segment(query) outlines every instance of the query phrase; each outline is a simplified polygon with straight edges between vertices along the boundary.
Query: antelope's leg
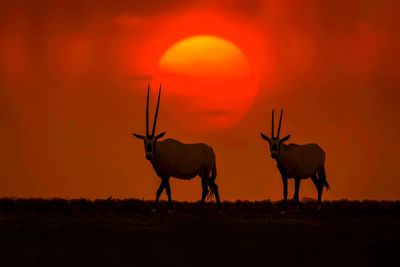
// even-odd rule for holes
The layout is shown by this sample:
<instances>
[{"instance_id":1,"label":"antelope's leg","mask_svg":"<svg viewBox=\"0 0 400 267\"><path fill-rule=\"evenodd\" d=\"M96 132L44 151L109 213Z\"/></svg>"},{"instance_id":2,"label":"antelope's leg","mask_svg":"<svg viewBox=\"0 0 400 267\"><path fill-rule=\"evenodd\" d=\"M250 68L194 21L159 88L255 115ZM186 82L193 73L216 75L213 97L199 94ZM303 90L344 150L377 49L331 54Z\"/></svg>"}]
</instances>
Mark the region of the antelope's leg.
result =
<instances>
[{"instance_id":1,"label":"antelope's leg","mask_svg":"<svg viewBox=\"0 0 400 267\"><path fill-rule=\"evenodd\" d=\"M202 193L201 204L204 204L208 191L207 178L208 177L201 177L202 189Z\"/></svg>"},{"instance_id":2,"label":"antelope's leg","mask_svg":"<svg viewBox=\"0 0 400 267\"><path fill-rule=\"evenodd\" d=\"M284 195L283 204L283 211L286 212L287 206L287 179L286 177L282 177L283 185L283 197Z\"/></svg>"},{"instance_id":3,"label":"antelope's leg","mask_svg":"<svg viewBox=\"0 0 400 267\"><path fill-rule=\"evenodd\" d=\"M321 206L321 201L323 188L323 184L322 181L318 180L317 176L315 175L314 174L311 178L317 189L318 193L318 206Z\"/></svg>"},{"instance_id":4,"label":"antelope's leg","mask_svg":"<svg viewBox=\"0 0 400 267\"><path fill-rule=\"evenodd\" d=\"M210 180L209 183L209 185L211 189L215 195L216 199L216 201L218 208L221 208L221 204L219 195L218 186L215 182L216 181Z\"/></svg>"},{"instance_id":5,"label":"antelope's leg","mask_svg":"<svg viewBox=\"0 0 400 267\"><path fill-rule=\"evenodd\" d=\"M161 181L160 185L157 191L156 192L156 197L154 205L154 209L157 209L157 207L159 200L161 194L163 190L165 185L164 186L164 181Z\"/></svg>"},{"instance_id":6,"label":"antelope's leg","mask_svg":"<svg viewBox=\"0 0 400 267\"><path fill-rule=\"evenodd\" d=\"M295 180L295 187L294 198L300 208L302 207L301 203L299 199L300 182L302 180L298 177L296 177Z\"/></svg>"},{"instance_id":7,"label":"antelope's leg","mask_svg":"<svg viewBox=\"0 0 400 267\"><path fill-rule=\"evenodd\" d=\"M166 191L168 199L168 209L171 209L172 207L171 191L169 181L169 177L163 179L165 186Z\"/></svg>"}]
</instances>

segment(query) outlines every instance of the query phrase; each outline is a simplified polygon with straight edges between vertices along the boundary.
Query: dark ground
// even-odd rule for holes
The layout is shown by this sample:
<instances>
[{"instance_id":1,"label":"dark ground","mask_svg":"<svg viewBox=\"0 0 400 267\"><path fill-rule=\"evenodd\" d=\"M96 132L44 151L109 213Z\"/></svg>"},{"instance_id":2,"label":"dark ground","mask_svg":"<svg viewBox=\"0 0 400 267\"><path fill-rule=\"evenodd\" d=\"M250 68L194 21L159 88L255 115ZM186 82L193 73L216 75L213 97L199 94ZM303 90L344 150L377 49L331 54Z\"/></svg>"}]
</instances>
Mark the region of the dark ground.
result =
<instances>
[{"instance_id":1,"label":"dark ground","mask_svg":"<svg viewBox=\"0 0 400 267\"><path fill-rule=\"evenodd\" d=\"M397 266L400 256L400 202L361 201L344 201L324 202L322 210L317 210L315 202L305 203L303 212L296 210L294 203L290 203L287 215L280 215L280 203L267 201L263 202L225 202L222 211L218 212L214 203L201 207L196 203L174 203L174 211L171 215L166 212L166 203L162 202L157 213L150 213L152 203L138 200L101 200L91 201L83 199L69 200L55 199L51 200L35 199L0 199L0 266L216 266L316 266Z\"/></svg>"}]
</instances>

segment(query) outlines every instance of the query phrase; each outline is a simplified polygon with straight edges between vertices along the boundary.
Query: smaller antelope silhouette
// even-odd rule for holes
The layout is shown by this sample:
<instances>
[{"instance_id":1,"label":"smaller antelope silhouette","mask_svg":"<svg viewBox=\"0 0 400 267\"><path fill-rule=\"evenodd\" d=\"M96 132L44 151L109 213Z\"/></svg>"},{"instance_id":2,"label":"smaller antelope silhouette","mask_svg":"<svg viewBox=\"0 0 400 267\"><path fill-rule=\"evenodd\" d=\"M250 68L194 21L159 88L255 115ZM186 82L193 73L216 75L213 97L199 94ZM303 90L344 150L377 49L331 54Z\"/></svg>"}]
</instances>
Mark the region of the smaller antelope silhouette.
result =
<instances>
[{"instance_id":1,"label":"smaller antelope silhouette","mask_svg":"<svg viewBox=\"0 0 400 267\"><path fill-rule=\"evenodd\" d=\"M165 187L168 198L168 209L170 210L172 207L171 193L169 181L170 177L174 177L180 179L189 180L197 176L201 176L202 190L202 194L201 203L203 204L207 195L211 196L215 194L217 204L220 209L221 206L217 183L216 185L215 181L217 173L214 150L209 146L203 143L189 144L184 144L177 140L169 138L162 141L157 141L165 135L165 131L155 136L156 125L159 107L161 91L161 84L159 89L154 121L151 134L149 134L149 126L148 113L150 86L149 83L147 94L146 111L146 135L132 134L136 137L144 141L145 154L146 159L150 161L156 174L161 178L161 183L156 193L156 197L154 207L155 212L160 196Z\"/></svg>"},{"instance_id":2,"label":"smaller antelope silhouette","mask_svg":"<svg viewBox=\"0 0 400 267\"><path fill-rule=\"evenodd\" d=\"M284 197L282 214L286 212L287 200L287 180L294 177L295 183L295 187L294 198L298 205L302 207L299 198L300 181L303 179L311 178L317 189L318 193L318 208L320 208L323 189L324 185L328 189L330 188L326 178L324 165L325 159L325 151L317 144L303 144L305 145L292 144L286 145L285 142L290 138L290 134L280 139L280 133L283 111L283 109L281 110L277 136L274 135L274 109L272 112L272 129L271 138L260 132L261 137L269 143L271 157L276 161L278 169L281 175L283 184L283 195Z\"/></svg>"}]
</instances>

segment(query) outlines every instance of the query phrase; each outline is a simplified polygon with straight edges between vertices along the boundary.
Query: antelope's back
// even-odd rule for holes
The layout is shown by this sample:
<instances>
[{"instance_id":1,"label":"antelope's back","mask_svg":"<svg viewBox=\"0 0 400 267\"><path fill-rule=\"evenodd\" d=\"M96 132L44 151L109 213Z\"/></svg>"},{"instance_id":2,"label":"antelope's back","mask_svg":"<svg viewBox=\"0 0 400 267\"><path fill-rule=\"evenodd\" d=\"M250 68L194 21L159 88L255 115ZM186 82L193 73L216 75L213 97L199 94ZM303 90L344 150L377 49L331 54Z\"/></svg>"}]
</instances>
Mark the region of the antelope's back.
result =
<instances>
[{"instance_id":1,"label":"antelope's back","mask_svg":"<svg viewBox=\"0 0 400 267\"><path fill-rule=\"evenodd\" d=\"M303 145L295 144L289 144L287 149L291 152L290 153L300 158L300 157L304 158L304 157L308 158L313 161L317 161L320 160L324 161L325 159L325 152L318 144L312 143L308 144L301 144Z\"/></svg>"},{"instance_id":2,"label":"antelope's back","mask_svg":"<svg viewBox=\"0 0 400 267\"><path fill-rule=\"evenodd\" d=\"M160 141L157 145L157 153L160 153L168 157L171 162L172 163L181 165L184 168L197 168L201 166L213 168L212 167L215 163L215 155L213 149L209 146L203 143L186 144L171 138Z\"/></svg>"}]
</instances>

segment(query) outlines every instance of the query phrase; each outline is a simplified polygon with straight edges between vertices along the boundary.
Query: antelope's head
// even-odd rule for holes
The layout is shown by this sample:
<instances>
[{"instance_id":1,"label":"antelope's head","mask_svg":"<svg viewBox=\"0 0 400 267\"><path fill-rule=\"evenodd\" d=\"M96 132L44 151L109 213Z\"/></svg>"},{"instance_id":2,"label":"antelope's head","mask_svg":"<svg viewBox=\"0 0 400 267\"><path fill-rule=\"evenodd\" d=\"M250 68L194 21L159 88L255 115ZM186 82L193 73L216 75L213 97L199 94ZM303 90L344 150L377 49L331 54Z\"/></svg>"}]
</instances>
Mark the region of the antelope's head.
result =
<instances>
[{"instance_id":1,"label":"antelope's head","mask_svg":"<svg viewBox=\"0 0 400 267\"><path fill-rule=\"evenodd\" d=\"M155 152L157 140L161 138L165 135L165 131L155 136L155 132L156 126L158 113L160 100L161 90L161 84L160 86L158 96L157 104L151 134L149 134L149 124L148 115L149 105L150 83L148 86L147 96L146 109L146 135L134 134L136 133L133 134L135 137L144 141L145 153L146 159L151 160L153 159Z\"/></svg>"},{"instance_id":2,"label":"antelope's head","mask_svg":"<svg viewBox=\"0 0 400 267\"><path fill-rule=\"evenodd\" d=\"M272 125L271 138L264 134L265 133L260 133L261 137L269 143L271 156L272 158L276 159L279 157L281 150L281 145L290 138L290 134L282 138L280 138L280 133L282 118L283 113L283 109L281 109L280 118L278 127L278 131L276 137L274 134L274 110L273 108L272 115Z\"/></svg>"}]
</instances>

